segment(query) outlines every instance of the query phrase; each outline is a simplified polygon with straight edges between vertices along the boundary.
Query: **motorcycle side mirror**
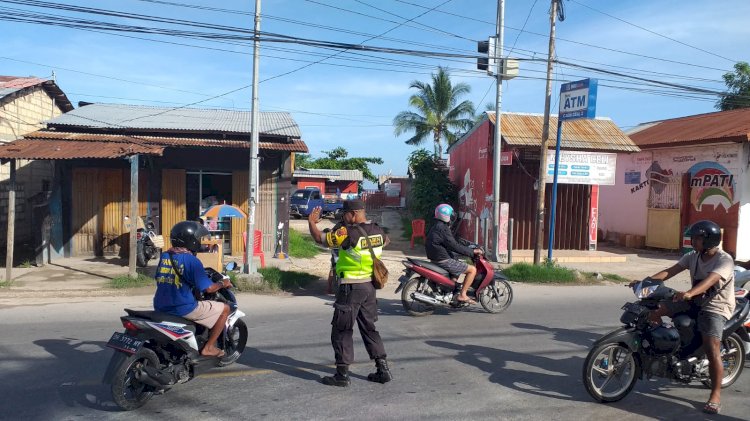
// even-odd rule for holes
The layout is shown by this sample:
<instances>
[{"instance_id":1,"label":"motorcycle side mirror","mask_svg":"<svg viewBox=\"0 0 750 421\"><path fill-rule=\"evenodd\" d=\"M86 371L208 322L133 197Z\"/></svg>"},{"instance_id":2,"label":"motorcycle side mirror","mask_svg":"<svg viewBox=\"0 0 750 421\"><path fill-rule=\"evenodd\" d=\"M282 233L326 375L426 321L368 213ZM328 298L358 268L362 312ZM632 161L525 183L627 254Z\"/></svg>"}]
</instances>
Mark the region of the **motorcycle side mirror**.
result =
<instances>
[{"instance_id":1,"label":"motorcycle side mirror","mask_svg":"<svg viewBox=\"0 0 750 421\"><path fill-rule=\"evenodd\" d=\"M231 271L235 270L237 266L236 262L230 262L225 265L225 271Z\"/></svg>"},{"instance_id":2,"label":"motorcycle side mirror","mask_svg":"<svg viewBox=\"0 0 750 421\"><path fill-rule=\"evenodd\" d=\"M152 222L148 222L146 225L147 229L152 230L155 228L155 224Z\"/></svg>"}]
</instances>

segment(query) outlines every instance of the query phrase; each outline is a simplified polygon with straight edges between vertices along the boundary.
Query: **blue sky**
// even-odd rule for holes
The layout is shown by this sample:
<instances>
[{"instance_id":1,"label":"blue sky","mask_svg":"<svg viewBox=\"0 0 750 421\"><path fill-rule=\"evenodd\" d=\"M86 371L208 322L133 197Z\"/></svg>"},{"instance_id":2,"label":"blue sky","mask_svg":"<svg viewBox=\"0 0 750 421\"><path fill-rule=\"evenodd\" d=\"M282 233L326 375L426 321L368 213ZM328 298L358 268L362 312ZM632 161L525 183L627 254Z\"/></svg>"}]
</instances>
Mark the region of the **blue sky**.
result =
<instances>
[{"instance_id":1,"label":"blue sky","mask_svg":"<svg viewBox=\"0 0 750 421\"><path fill-rule=\"evenodd\" d=\"M262 111L289 111L294 116L314 157L341 145L353 156L381 156L386 163L375 168L376 173L406 174L406 156L416 148L403 144L407 136L395 137L391 123L396 113L408 109L409 83L414 80L428 81L439 64L450 68L454 82L466 82L472 87L468 98L480 109L494 98L493 79L475 70L475 59L443 59L374 53L342 54L297 71L293 71L336 52L297 45L263 44L261 48L260 80L259 96ZM0 21L0 74L48 77L54 68L58 83L74 103L81 101L180 106L209 98L251 84L252 44L236 45L136 34L127 35L229 50L221 51L168 44L66 28ZM658 1L596 2L592 0L564 0L566 20L557 24L557 54L561 60L648 78L719 91L725 88L720 75L731 70L735 61L750 61L749 1L727 0L719 2L664 0ZM261 31L322 40L357 44L390 30L386 35L365 42L371 46L476 54L476 42L494 33L497 2L488 0L263 0ZM594 77L600 78L597 115L609 117L625 130L641 122L714 111L715 97L704 95L688 98L672 89L657 94L640 82L558 65L554 76L562 81ZM76 5L226 25L253 29L254 0L201 1L197 0L167 0L175 2L244 11L248 14L216 12L136 0L67 1ZM505 46L512 57L546 59L550 0L506 0ZM523 61L519 78L504 83L502 111L543 113L545 63ZM0 6L135 25L179 28L132 19L87 15L4 3ZM245 89L195 106L249 109L251 90ZM553 87L553 113L557 110L558 82Z\"/></svg>"}]
</instances>

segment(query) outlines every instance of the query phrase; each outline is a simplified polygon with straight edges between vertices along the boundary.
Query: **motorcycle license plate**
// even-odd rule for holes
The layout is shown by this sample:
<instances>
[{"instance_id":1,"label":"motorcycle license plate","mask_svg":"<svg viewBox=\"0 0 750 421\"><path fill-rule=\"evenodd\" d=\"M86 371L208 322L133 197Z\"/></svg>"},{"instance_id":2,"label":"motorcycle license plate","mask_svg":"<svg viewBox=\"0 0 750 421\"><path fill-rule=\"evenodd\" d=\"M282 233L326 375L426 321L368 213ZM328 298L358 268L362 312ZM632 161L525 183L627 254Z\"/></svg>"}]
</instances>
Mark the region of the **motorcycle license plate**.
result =
<instances>
[{"instance_id":1,"label":"motorcycle license plate","mask_svg":"<svg viewBox=\"0 0 750 421\"><path fill-rule=\"evenodd\" d=\"M137 339L128 335L123 333L115 332L105 346L128 353L133 354L140 350L144 344L144 340Z\"/></svg>"}]
</instances>

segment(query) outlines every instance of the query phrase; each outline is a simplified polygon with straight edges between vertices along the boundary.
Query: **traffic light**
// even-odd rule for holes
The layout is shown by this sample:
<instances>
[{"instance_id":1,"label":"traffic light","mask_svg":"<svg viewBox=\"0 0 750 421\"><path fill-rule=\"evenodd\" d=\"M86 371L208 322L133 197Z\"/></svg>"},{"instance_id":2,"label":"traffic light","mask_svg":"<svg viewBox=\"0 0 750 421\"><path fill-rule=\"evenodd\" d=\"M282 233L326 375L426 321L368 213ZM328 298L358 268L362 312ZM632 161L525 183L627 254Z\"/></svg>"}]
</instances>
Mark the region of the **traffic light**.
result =
<instances>
[{"instance_id":1,"label":"traffic light","mask_svg":"<svg viewBox=\"0 0 750 421\"><path fill-rule=\"evenodd\" d=\"M486 71L490 75L495 75L498 68L497 64L499 60L495 57L496 37L491 37L486 41L479 41L477 47L477 52L488 55L485 57L481 57L477 59L477 69Z\"/></svg>"}]
</instances>

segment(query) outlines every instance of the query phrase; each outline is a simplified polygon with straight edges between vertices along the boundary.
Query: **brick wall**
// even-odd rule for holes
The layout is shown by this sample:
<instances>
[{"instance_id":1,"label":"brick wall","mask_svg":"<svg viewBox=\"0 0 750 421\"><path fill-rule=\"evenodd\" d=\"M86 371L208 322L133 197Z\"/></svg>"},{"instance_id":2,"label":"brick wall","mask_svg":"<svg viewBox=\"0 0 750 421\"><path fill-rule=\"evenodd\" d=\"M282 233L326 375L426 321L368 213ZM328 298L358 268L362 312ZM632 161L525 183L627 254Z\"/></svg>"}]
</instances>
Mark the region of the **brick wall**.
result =
<instances>
[{"instance_id":1,"label":"brick wall","mask_svg":"<svg viewBox=\"0 0 750 421\"><path fill-rule=\"evenodd\" d=\"M20 91L11 100L0 106L0 142L5 143L20 138L25 134L38 130L45 126L42 122L62 114L59 108L53 105L53 101L40 85ZM19 160L16 164L17 171L16 178L17 185L16 202L16 219L15 236L17 241L22 242L27 241L31 238L30 221L30 206L27 199L40 192L45 188L50 188L54 174L54 163L50 161L41 161ZM7 227L7 214L8 182L10 170L10 163L0 165L0 241L5 242Z\"/></svg>"}]
</instances>

